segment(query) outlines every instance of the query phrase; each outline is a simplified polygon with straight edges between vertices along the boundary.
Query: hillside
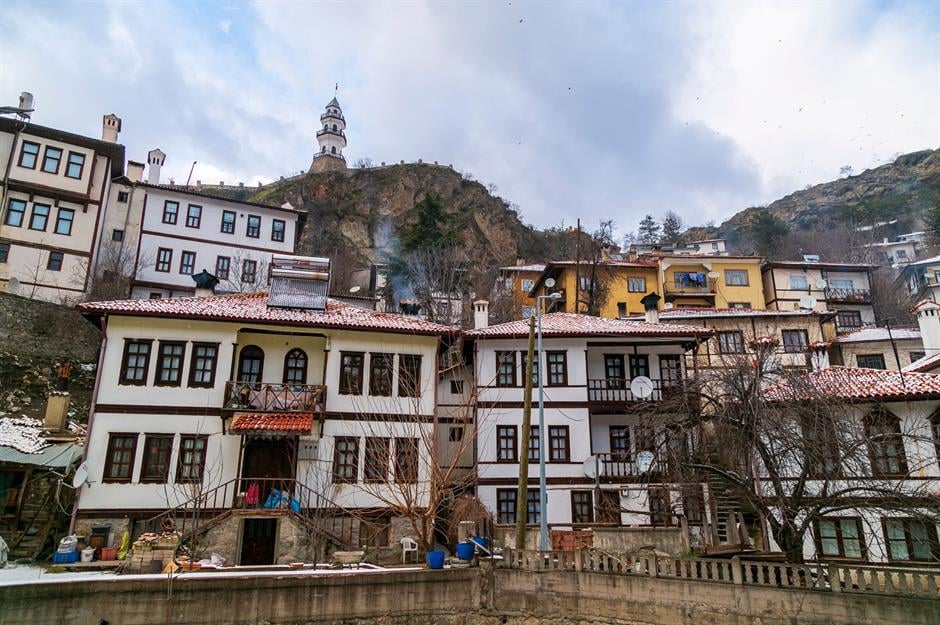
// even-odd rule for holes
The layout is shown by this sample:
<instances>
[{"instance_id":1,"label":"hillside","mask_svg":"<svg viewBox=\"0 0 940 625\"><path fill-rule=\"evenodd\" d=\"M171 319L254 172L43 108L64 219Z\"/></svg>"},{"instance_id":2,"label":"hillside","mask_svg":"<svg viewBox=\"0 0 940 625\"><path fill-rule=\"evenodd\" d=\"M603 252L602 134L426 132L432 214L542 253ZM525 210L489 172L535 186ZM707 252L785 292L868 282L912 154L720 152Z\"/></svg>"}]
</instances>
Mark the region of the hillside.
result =
<instances>
[{"instance_id":1,"label":"hillside","mask_svg":"<svg viewBox=\"0 0 940 625\"><path fill-rule=\"evenodd\" d=\"M716 236L725 237L738 251L748 251L752 244L750 225L758 215L771 215L787 225L791 234L795 236L803 232L863 226L876 222L898 220L878 235L890 236L921 227L922 214L933 192L940 192L940 150L926 150L900 156L894 162L868 170L856 175L816 185L790 194L764 207L747 208L735 214L716 228L690 228L684 236L686 240Z\"/></svg>"}]
</instances>

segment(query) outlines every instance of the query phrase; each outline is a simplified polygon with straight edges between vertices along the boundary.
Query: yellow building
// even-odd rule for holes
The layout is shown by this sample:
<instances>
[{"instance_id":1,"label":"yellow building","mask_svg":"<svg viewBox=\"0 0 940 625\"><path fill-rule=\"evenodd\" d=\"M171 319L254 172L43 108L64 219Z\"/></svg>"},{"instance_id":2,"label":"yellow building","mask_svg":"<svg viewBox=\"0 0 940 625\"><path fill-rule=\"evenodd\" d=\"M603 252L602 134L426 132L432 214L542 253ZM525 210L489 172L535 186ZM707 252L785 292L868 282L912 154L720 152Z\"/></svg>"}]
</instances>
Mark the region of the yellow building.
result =
<instances>
[{"instance_id":1,"label":"yellow building","mask_svg":"<svg viewBox=\"0 0 940 625\"><path fill-rule=\"evenodd\" d=\"M536 282L545 269L545 264L519 264L515 265L500 267L496 287L498 294L506 295L511 307L510 319L527 318L534 314L535 299L530 293L533 289Z\"/></svg>"},{"instance_id":2,"label":"yellow building","mask_svg":"<svg viewBox=\"0 0 940 625\"><path fill-rule=\"evenodd\" d=\"M749 256L657 255L659 278L665 303L675 308L765 309L765 299L762 287L760 257Z\"/></svg>"},{"instance_id":3,"label":"yellow building","mask_svg":"<svg viewBox=\"0 0 940 625\"><path fill-rule=\"evenodd\" d=\"M646 294L653 293L661 295L658 265L656 261L610 259L596 265L585 261L579 264L575 261L556 261L548 263L531 291L532 295L544 295L554 292L561 292L562 299L548 304L545 310L594 314L607 318L622 318L635 314L643 314L644 308L640 301ZM552 288L546 287L546 281L551 278L556 282Z\"/></svg>"}]
</instances>

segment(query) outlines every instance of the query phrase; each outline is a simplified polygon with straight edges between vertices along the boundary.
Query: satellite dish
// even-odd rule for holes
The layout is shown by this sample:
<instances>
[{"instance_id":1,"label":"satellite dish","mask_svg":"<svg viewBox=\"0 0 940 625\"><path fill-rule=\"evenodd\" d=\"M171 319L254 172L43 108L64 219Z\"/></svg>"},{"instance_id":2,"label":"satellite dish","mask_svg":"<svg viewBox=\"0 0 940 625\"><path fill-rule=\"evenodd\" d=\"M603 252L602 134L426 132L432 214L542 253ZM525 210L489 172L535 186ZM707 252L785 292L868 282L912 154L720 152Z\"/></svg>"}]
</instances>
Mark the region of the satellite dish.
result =
<instances>
[{"instance_id":1,"label":"satellite dish","mask_svg":"<svg viewBox=\"0 0 940 625\"><path fill-rule=\"evenodd\" d=\"M13 294L18 294L20 287L20 281L16 277L12 277L8 280L6 289L8 293Z\"/></svg>"},{"instance_id":2,"label":"satellite dish","mask_svg":"<svg viewBox=\"0 0 940 625\"><path fill-rule=\"evenodd\" d=\"M812 296L803 296L799 301L800 308L810 310L814 308L817 303L817 299Z\"/></svg>"},{"instance_id":3,"label":"satellite dish","mask_svg":"<svg viewBox=\"0 0 940 625\"><path fill-rule=\"evenodd\" d=\"M77 468L73 477L72 483L72 487L76 489L80 488L86 483L89 472L87 461L80 464Z\"/></svg>"},{"instance_id":4,"label":"satellite dish","mask_svg":"<svg viewBox=\"0 0 940 625\"><path fill-rule=\"evenodd\" d=\"M645 450L640 452L636 456L636 462L637 468L640 473L646 473L651 467L655 459L654 453Z\"/></svg>"},{"instance_id":5,"label":"satellite dish","mask_svg":"<svg viewBox=\"0 0 940 625\"><path fill-rule=\"evenodd\" d=\"M664 309L669 310L673 309L674 308L674 304L670 302L665 304L664 305Z\"/></svg>"},{"instance_id":6,"label":"satellite dish","mask_svg":"<svg viewBox=\"0 0 940 625\"><path fill-rule=\"evenodd\" d=\"M818 290L822 290L827 288L828 284L826 280L821 278L815 281L815 286Z\"/></svg>"},{"instance_id":7,"label":"satellite dish","mask_svg":"<svg viewBox=\"0 0 940 625\"><path fill-rule=\"evenodd\" d=\"M651 396L654 389L654 385L651 379L645 376L637 376L631 380L630 388L634 397L645 399Z\"/></svg>"},{"instance_id":8,"label":"satellite dish","mask_svg":"<svg viewBox=\"0 0 940 625\"><path fill-rule=\"evenodd\" d=\"M354 286L349 289L349 293L356 293L360 291L362 287L358 286Z\"/></svg>"},{"instance_id":9,"label":"satellite dish","mask_svg":"<svg viewBox=\"0 0 940 625\"><path fill-rule=\"evenodd\" d=\"M545 286L548 288L552 288L555 286L556 282L554 278L547 278L545 281Z\"/></svg>"},{"instance_id":10,"label":"satellite dish","mask_svg":"<svg viewBox=\"0 0 940 625\"><path fill-rule=\"evenodd\" d=\"M604 460L599 459L597 455L591 455L583 462L583 469L585 476L591 479L593 479L604 476L606 469Z\"/></svg>"},{"instance_id":11,"label":"satellite dish","mask_svg":"<svg viewBox=\"0 0 940 625\"><path fill-rule=\"evenodd\" d=\"M715 280L719 278L720 274L716 271L711 271L706 274L709 279Z\"/></svg>"}]
</instances>

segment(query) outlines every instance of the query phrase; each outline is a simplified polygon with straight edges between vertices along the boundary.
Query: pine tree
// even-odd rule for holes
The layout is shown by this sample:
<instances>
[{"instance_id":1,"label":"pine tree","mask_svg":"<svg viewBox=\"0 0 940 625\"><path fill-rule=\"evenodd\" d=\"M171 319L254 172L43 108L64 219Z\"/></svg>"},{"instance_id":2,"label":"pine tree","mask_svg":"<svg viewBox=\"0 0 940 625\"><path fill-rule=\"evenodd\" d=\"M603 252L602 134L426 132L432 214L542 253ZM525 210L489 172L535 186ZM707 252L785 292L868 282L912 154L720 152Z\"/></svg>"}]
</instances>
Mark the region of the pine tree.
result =
<instances>
[{"instance_id":1,"label":"pine tree","mask_svg":"<svg viewBox=\"0 0 940 625\"><path fill-rule=\"evenodd\" d=\"M789 228L787 224L768 211L762 211L755 216L749 225L750 236L754 243L758 255L770 258L774 257L779 241L788 234Z\"/></svg>"},{"instance_id":2,"label":"pine tree","mask_svg":"<svg viewBox=\"0 0 940 625\"><path fill-rule=\"evenodd\" d=\"M681 233L682 227L682 221L678 214L672 211L668 211L665 215L662 221L662 239L669 242L675 242Z\"/></svg>"},{"instance_id":3,"label":"pine tree","mask_svg":"<svg viewBox=\"0 0 940 625\"><path fill-rule=\"evenodd\" d=\"M940 190L935 190L930 194L929 203L924 216L924 223L930 243L934 250L940 249Z\"/></svg>"},{"instance_id":4,"label":"pine tree","mask_svg":"<svg viewBox=\"0 0 940 625\"><path fill-rule=\"evenodd\" d=\"M648 214L639 222L638 229L638 237L641 243L653 243L658 242L660 235L660 226L656 221L653 216Z\"/></svg>"}]
</instances>

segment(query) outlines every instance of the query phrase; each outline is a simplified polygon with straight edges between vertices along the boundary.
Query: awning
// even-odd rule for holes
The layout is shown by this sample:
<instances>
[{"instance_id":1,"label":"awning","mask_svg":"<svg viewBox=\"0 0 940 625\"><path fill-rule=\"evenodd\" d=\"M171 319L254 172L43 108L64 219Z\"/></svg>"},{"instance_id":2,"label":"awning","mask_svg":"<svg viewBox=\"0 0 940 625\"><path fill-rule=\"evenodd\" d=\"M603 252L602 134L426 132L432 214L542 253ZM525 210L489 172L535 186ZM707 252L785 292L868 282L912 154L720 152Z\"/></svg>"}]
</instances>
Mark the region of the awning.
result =
<instances>
[{"instance_id":1,"label":"awning","mask_svg":"<svg viewBox=\"0 0 940 625\"><path fill-rule=\"evenodd\" d=\"M295 412L285 413L281 412L251 413L235 413L229 432L236 434L271 434L294 435L308 434L312 432L314 418L314 414L310 412Z\"/></svg>"}]
</instances>

